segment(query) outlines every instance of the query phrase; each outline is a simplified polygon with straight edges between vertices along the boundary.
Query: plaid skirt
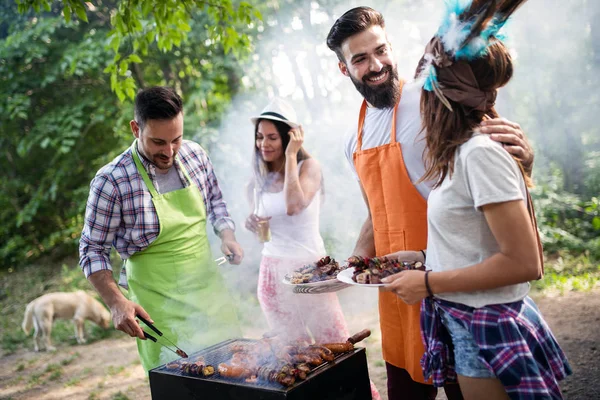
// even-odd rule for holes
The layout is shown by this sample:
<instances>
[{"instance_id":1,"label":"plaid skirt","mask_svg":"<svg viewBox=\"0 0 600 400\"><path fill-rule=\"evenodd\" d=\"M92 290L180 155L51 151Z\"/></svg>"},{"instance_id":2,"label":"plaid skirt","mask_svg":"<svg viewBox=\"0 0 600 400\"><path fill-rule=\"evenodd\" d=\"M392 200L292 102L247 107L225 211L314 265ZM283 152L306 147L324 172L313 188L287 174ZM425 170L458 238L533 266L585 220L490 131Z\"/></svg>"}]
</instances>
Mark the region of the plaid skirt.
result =
<instances>
[{"instance_id":1,"label":"plaid skirt","mask_svg":"<svg viewBox=\"0 0 600 400\"><path fill-rule=\"evenodd\" d=\"M432 378L434 386L441 387L444 383L456 381L453 351L450 337L436 309L437 306L469 326L475 342L480 349L479 359L502 383L511 399L563 399L558 382L573 372L564 354L532 299L527 297L521 301L505 304L491 305L477 308L433 298L427 298L422 302L421 313L421 332L426 351L421 360L421 365L426 379Z\"/></svg>"}]
</instances>

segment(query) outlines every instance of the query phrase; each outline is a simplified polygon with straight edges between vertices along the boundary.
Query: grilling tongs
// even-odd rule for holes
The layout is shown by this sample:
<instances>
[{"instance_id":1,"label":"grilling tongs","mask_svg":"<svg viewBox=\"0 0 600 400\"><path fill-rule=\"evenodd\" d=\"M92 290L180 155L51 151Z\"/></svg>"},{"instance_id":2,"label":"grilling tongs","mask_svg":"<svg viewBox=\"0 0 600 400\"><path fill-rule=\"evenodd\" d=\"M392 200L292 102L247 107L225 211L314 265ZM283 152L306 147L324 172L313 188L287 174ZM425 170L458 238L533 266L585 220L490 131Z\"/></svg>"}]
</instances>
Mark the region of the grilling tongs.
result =
<instances>
[{"instance_id":1,"label":"grilling tongs","mask_svg":"<svg viewBox=\"0 0 600 400\"><path fill-rule=\"evenodd\" d=\"M151 323L147 320L139 315L136 315L138 319L139 319L147 326L158 335L166 340L173 346L178 350L175 350L168 345L158 341L157 338L150 334L145 331L143 331L146 338L156 343L157 343L173 352L179 356L183 358L188 358L188 354L181 349L170 340L166 337L162 335L164 334L159 330Z\"/></svg>"}]
</instances>

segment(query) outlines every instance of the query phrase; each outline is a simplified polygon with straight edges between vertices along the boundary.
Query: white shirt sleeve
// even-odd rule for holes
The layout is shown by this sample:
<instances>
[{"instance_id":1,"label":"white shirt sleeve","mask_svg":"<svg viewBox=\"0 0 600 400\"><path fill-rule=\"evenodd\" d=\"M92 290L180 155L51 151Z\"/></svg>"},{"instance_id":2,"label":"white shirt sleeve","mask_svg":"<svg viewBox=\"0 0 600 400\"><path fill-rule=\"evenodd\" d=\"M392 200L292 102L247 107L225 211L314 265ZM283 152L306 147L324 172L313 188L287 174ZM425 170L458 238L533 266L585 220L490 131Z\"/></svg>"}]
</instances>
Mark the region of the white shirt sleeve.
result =
<instances>
[{"instance_id":1,"label":"white shirt sleeve","mask_svg":"<svg viewBox=\"0 0 600 400\"><path fill-rule=\"evenodd\" d=\"M476 209L488 204L524 199L524 180L516 162L502 146L493 142L471 148L464 156L463 170L466 180L467 186L470 191Z\"/></svg>"},{"instance_id":2,"label":"white shirt sleeve","mask_svg":"<svg viewBox=\"0 0 600 400\"><path fill-rule=\"evenodd\" d=\"M357 146L357 134L356 127L347 131L344 149L345 155L352 174L358 182L360 181L354 163L353 155L356 150Z\"/></svg>"}]
</instances>

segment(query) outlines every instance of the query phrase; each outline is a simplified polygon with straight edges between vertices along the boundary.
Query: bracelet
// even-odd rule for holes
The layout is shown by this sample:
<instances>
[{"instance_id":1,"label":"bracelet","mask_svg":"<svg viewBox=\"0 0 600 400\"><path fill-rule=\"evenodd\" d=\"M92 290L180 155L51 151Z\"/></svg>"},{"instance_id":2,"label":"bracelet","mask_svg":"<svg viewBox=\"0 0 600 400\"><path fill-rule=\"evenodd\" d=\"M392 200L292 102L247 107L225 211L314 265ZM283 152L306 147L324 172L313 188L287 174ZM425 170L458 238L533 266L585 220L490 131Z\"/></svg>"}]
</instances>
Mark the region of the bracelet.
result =
<instances>
[{"instance_id":1,"label":"bracelet","mask_svg":"<svg viewBox=\"0 0 600 400\"><path fill-rule=\"evenodd\" d=\"M424 250L420 250L421 254L422 253L424 261L422 262L425 263L426 259L426 254Z\"/></svg>"},{"instance_id":2,"label":"bracelet","mask_svg":"<svg viewBox=\"0 0 600 400\"><path fill-rule=\"evenodd\" d=\"M427 270L425 273L424 279L427 292L429 297L433 297L433 293L430 287L428 279L428 275L431 271L432 270Z\"/></svg>"}]
</instances>

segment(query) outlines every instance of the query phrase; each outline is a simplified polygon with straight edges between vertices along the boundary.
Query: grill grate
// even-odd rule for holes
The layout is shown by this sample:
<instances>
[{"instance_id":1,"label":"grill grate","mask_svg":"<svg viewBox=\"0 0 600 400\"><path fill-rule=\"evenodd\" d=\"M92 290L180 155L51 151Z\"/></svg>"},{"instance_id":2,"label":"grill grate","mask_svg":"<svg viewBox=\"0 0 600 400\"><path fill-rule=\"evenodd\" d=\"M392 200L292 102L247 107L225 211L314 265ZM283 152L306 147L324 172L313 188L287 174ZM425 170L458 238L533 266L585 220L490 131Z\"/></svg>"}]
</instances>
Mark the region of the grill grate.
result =
<instances>
[{"instance_id":1,"label":"grill grate","mask_svg":"<svg viewBox=\"0 0 600 400\"><path fill-rule=\"evenodd\" d=\"M297 380L293 385L286 387L277 382L273 382L259 378L251 382L246 382L245 378L239 379L220 376L216 371L219 364L228 362L233 354L232 348L237 345L244 345L256 343L256 341L251 339L231 339L220 343L192 354L185 360L191 363L197 361L200 357L204 359L205 364L212 365L215 369L215 373L207 377L200 375L190 374L178 369L169 369L166 365L156 368L154 371L168 374L231 384L232 383L245 386L267 388L271 390L289 391L303 382L302 380ZM311 368L305 381L310 379L310 377L320 370L326 369L334 364L336 360L348 353L336 354L333 362L326 362L318 366ZM182 359L176 360L181 361Z\"/></svg>"},{"instance_id":2,"label":"grill grate","mask_svg":"<svg viewBox=\"0 0 600 400\"><path fill-rule=\"evenodd\" d=\"M149 376L152 399L157 400L301 400L364 400L371 398L365 349L356 347L353 351L339 355L332 361L313 368L305 380L299 380L289 387L285 387L279 383L266 381L246 382L242 379L223 378L217 374L207 377L188 374L182 371L169 369L164 365L149 371ZM231 355L231 346L256 342L246 339L235 339L223 342L192 354L189 361L193 361L201 356L207 364L217 367L219 363L228 361Z\"/></svg>"}]
</instances>

